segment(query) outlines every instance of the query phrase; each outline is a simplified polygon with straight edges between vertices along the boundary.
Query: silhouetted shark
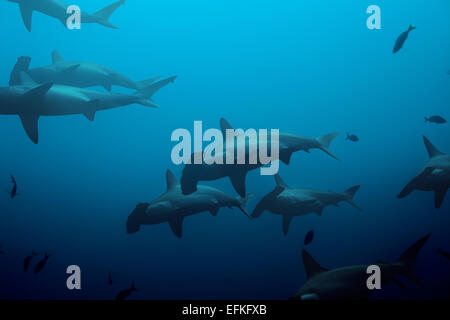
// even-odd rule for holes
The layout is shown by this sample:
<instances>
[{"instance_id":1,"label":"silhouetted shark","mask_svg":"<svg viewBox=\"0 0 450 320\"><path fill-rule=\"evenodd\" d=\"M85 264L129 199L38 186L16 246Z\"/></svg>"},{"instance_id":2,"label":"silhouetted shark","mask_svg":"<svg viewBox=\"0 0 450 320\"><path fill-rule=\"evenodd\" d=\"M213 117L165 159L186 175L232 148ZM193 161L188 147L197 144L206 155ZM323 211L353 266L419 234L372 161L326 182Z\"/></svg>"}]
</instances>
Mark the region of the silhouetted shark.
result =
<instances>
[{"instance_id":1,"label":"silhouetted shark","mask_svg":"<svg viewBox=\"0 0 450 320\"><path fill-rule=\"evenodd\" d=\"M70 7L61 0L8 0L8 1L17 3L19 6L24 24L27 30L31 32L32 26L32 19L33 11L37 11L57 19L66 27L67 25L67 19L71 16L67 14L67 8ZM81 12L81 23L96 23L111 28L117 29L118 28L108 21L110 17L116 9L125 3L125 0L120 0L93 14L89 14L85 12Z\"/></svg>"},{"instance_id":2,"label":"silhouetted shark","mask_svg":"<svg viewBox=\"0 0 450 320\"><path fill-rule=\"evenodd\" d=\"M82 114L86 116L89 120L93 121L97 111L111 109L133 104L138 104L150 107L158 107L150 99L159 89L174 81L176 77L171 77L143 87L134 94L116 94L96 91L73 87L49 84L41 85L36 84L26 73L21 72L21 85L12 87L0 88L0 114L7 115L19 115L25 130L32 142L38 144L38 121L41 116L56 116Z\"/></svg>"},{"instance_id":3,"label":"silhouetted shark","mask_svg":"<svg viewBox=\"0 0 450 320\"><path fill-rule=\"evenodd\" d=\"M120 291L116 297L116 300L123 300L129 297L133 292L138 291L138 288L137 290L133 281L131 288Z\"/></svg>"},{"instance_id":4,"label":"silhouetted shark","mask_svg":"<svg viewBox=\"0 0 450 320\"><path fill-rule=\"evenodd\" d=\"M28 269L31 263L32 259L38 255L35 251L32 251L31 255L27 256L24 260L24 271L25 273Z\"/></svg>"},{"instance_id":5,"label":"silhouetted shark","mask_svg":"<svg viewBox=\"0 0 450 320\"><path fill-rule=\"evenodd\" d=\"M11 175L11 181L13 185L13 186L10 192L10 198L13 199L19 194L17 192L18 188L17 183L15 178L11 173L10 177Z\"/></svg>"},{"instance_id":6,"label":"silhouetted shark","mask_svg":"<svg viewBox=\"0 0 450 320\"><path fill-rule=\"evenodd\" d=\"M443 202L446 193L450 185L450 154L445 154L441 152L425 137L423 137L424 142L430 158L423 168L416 177L411 180L406 187L402 190L398 196L398 198L403 198L409 195L413 190L430 191L435 191L435 207L440 208Z\"/></svg>"},{"instance_id":7,"label":"silhouetted shark","mask_svg":"<svg viewBox=\"0 0 450 320\"><path fill-rule=\"evenodd\" d=\"M113 85L137 90L143 87L127 77L108 67L99 64L87 62L70 62L65 60L59 52L53 51L52 56L53 64L48 66L33 69L29 69L31 58L24 56L19 58L11 73L9 85L12 86L20 85L21 81L20 76L20 72L26 72L36 83L43 84L50 83L63 85L83 88L97 86L103 86L106 90L111 91ZM150 81L155 81L159 78L153 78ZM149 86L149 80L144 84Z\"/></svg>"},{"instance_id":8,"label":"silhouetted shark","mask_svg":"<svg viewBox=\"0 0 450 320\"><path fill-rule=\"evenodd\" d=\"M249 198L241 199L232 197L221 191L211 187L203 186L199 186L195 193L188 195L183 195L179 183L169 169L166 173L167 191L155 200L149 203L144 203L138 204L127 220L127 232L130 234L139 232L141 225L153 225L168 222L173 232L178 238L182 238L182 226L184 218L202 212L209 211L213 216L217 216L218 210L222 207L237 207L248 216L245 210L245 206Z\"/></svg>"},{"instance_id":9,"label":"silhouetted shark","mask_svg":"<svg viewBox=\"0 0 450 320\"><path fill-rule=\"evenodd\" d=\"M251 216L253 218L258 217L266 210L283 216L283 233L286 235L293 217L314 213L322 215L323 209L329 205L333 205L337 206L339 202L343 201L347 202L356 208L361 211L361 209L353 202L353 198L356 192L360 189L359 185L351 188L341 193L336 193L332 191L324 191L308 189L290 189L285 182L281 179L279 175L275 175L277 187L260 201L255 208Z\"/></svg>"},{"instance_id":10,"label":"silhouetted shark","mask_svg":"<svg viewBox=\"0 0 450 320\"><path fill-rule=\"evenodd\" d=\"M394 54L398 52L402 48L408 37L410 32L413 30L417 29L416 28L415 26L410 25L407 31L404 32L400 34L401 35L397 38L393 51Z\"/></svg>"},{"instance_id":11,"label":"silhouetted shark","mask_svg":"<svg viewBox=\"0 0 450 320\"><path fill-rule=\"evenodd\" d=\"M37 274L41 272L42 270L46 265L48 260L51 256L50 254L46 253L43 259L37 263L34 269L34 274Z\"/></svg>"},{"instance_id":12,"label":"silhouetted shark","mask_svg":"<svg viewBox=\"0 0 450 320\"><path fill-rule=\"evenodd\" d=\"M302 250L303 261L307 276L307 281L298 291L293 297L297 299L310 300L330 300L367 299L372 291L367 288L367 280L370 276L367 272L369 265L360 265L344 267L330 270L319 265L306 250ZM423 285L414 272L415 264L420 251L431 235L427 235L419 240L403 253L396 263L377 263L381 271L381 285L393 282L404 288L404 285L394 278L398 275L402 275L419 285Z\"/></svg>"},{"instance_id":13,"label":"silhouetted shark","mask_svg":"<svg viewBox=\"0 0 450 320\"><path fill-rule=\"evenodd\" d=\"M211 181L226 177L229 177L234 188L241 197L245 197L246 193L246 186L245 182L247 173L252 170L259 168L263 166L260 162L257 164L215 164L209 165L205 163L201 164L195 164L192 160L192 164L187 164L184 169L181 180L181 186L184 194L189 194L196 191L196 186L199 181ZM311 149L320 149L332 157L337 159L328 149L332 141L339 133L328 134L315 139L297 135L280 133L279 138L279 160L289 165L292 154L299 151L304 151L309 153ZM233 128L223 117L220 122L223 137L226 137L226 130ZM259 150L259 143L267 143L268 149L271 144L269 137L266 141L257 140L248 142L251 144L256 144L256 149ZM246 147L245 150L247 160L250 148ZM224 141L224 158L227 151L226 143ZM233 145L236 151L237 144ZM235 156L238 153L234 152Z\"/></svg>"}]
</instances>

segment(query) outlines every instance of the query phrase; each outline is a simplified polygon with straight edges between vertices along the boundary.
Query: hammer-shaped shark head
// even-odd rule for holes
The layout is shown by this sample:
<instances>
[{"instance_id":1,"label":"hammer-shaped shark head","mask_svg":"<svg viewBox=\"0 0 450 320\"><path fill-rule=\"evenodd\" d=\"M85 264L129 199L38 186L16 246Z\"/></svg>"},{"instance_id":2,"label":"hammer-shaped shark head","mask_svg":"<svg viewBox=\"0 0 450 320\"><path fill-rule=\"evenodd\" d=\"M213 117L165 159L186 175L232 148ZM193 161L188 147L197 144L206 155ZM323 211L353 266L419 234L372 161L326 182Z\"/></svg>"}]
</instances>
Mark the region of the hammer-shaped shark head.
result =
<instances>
[{"instance_id":1,"label":"hammer-shaped shark head","mask_svg":"<svg viewBox=\"0 0 450 320\"><path fill-rule=\"evenodd\" d=\"M139 203L133 211L128 218L127 223L127 232L128 234L132 234L138 232L140 229L142 216L146 213L147 208L149 207L149 203Z\"/></svg>"}]
</instances>

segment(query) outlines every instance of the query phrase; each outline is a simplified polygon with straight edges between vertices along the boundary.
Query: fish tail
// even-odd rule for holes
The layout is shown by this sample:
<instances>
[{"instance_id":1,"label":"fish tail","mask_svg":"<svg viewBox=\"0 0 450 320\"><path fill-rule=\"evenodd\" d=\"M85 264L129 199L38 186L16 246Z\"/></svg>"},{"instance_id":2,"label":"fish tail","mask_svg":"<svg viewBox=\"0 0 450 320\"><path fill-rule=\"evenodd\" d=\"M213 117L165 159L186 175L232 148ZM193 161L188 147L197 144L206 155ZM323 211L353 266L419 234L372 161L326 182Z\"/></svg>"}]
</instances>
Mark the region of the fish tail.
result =
<instances>
[{"instance_id":1,"label":"fish tail","mask_svg":"<svg viewBox=\"0 0 450 320\"><path fill-rule=\"evenodd\" d=\"M412 25L410 25L408 31L411 31L416 29L416 27Z\"/></svg>"}]
</instances>

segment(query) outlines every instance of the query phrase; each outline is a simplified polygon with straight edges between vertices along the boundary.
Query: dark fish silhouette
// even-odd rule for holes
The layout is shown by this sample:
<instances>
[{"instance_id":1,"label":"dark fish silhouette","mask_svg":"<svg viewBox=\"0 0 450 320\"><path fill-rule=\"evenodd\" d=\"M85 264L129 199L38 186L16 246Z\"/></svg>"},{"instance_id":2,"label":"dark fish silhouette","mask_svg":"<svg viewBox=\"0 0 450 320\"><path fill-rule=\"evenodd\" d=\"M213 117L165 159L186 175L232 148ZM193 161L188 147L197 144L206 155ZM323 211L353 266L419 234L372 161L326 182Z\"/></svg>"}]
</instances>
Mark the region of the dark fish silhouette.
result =
<instances>
[{"instance_id":1,"label":"dark fish silhouette","mask_svg":"<svg viewBox=\"0 0 450 320\"><path fill-rule=\"evenodd\" d=\"M112 274L110 271L108 274L108 283L111 287L113 285Z\"/></svg>"},{"instance_id":2,"label":"dark fish silhouette","mask_svg":"<svg viewBox=\"0 0 450 320\"><path fill-rule=\"evenodd\" d=\"M438 249L437 252L439 254L446 258L446 259L450 260L450 253L446 252L441 249Z\"/></svg>"},{"instance_id":3,"label":"dark fish silhouette","mask_svg":"<svg viewBox=\"0 0 450 320\"><path fill-rule=\"evenodd\" d=\"M447 122L443 117L436 115L434 116L432 116L428 118L427 117L423 118L425 119L425 122L427 122L439 124L443 124Z\"/></svg>"},{"instance_id":4,"label":"dark fish silhouette","mask_svg":"<svg viewBox=\"0 0 450 320\"><path fill-rule=\"evenodd\" d=\"M1 249L1 245L0 248L0 255L2 255L6 253Z\"/></svg>"},{"instance_id":5,"label":"dark fish silhouette","mask_svg":"<svg viewBox=\"0 0 450 320\"><path fill-rule=\"evenodd\" d=\"M403 46L408 37L410 32L417 28L414 26L410 25L407 31L404 32L397 38L393 51L394 54L398 52Z\"/></svg>"},{"instance_id":6,"label":"dark fish silhouette","mask_svg":"<svg viewBox=\"0 0 450 320\"><path fill-rule=\"evenodd\" d=\"M309 245L312 241L314 237L314 230L310 230L306 235L304 241L304 245Z\"/></svg>"},{"instance_id":7,"label":"dark fish silhouette","mask_svg":"<svg viewBox=\"0 0 450 320\"><path fill-rule=\"evenodd\" d=\"M30 265L33 258L39 254L34 251L32 251L31 255L27 256L24 260L24 272L26 272L29 268Z\"/></svg>"},{"instance_id":8,"label":"dark fish silhouette","mask_svg":"<svg viewBox=\"0 0 450 320\"><path fill-rule=\"evenodd\" d=\"M15 178L11 173L10 177L11 175L11 180L13 185L12 190L10 192L10 198L13 199L18 195L17 192L17 183Z\"/></svg>"},{"instance_id":9,"label":"dark fish silhouette","mask_svg":"<svg viewBox=\"0 0 450 320\"><path fill-rule=\"evenodd\" d=\"M45 257L40 261L37 264L34 269L34 274L37 274L42 271L51 255L47 253L45 253Z\"/></svg>"},{"instance_id":10,"label":"dark fish silhouette","mask_svg":"<svg viewBox=\"0 0 450 320\"><path fill-rule=\"evenodd\" d=\"M120 291L116 297L116 300L123 300L130 296L134 291L138 291L135 287L135 286L134 282L133 282L130 289L127 289Z\"/></svg>"},{"instance_id":11,"label":"dark fish silhouette","mask_svg":"<svg viewBox=\"0 0 450 320\"><path fill-rule=\"evenodd\" d=\"M353 134L347 133L346 141L347 140L349 140L353 142L357 142L359 141L359 137L357 137L357 136Z\"/></svg>"}]
</instances>

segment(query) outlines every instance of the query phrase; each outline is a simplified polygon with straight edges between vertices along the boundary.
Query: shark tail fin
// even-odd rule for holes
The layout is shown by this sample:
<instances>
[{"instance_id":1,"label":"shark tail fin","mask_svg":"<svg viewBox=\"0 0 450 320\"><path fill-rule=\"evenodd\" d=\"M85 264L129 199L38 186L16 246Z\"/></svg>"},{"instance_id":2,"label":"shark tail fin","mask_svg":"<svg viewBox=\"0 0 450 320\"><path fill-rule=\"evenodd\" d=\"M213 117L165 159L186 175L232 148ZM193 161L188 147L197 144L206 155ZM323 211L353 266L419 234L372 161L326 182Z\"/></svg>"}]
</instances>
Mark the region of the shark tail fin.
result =
<instances>
[{"instance_id":1,"label":"shark tail fin","mask_svg":"<svg viewBox=\"0 0 450 320\"><path fill-rule=\"evenodd\" d=\"M31 62L31 57L26 56L22 56L20 57L19 57L10 75L10 76L9 86L13 86L22 85L21 74L23 72L25 73L29 71L29 67Z\"/></svg>"},{"instance_id":2,"label":"shark tail fin","mask_svg":"<svg viewBox=\"0 0 450 320\"><path fill-rule=\"evenodd\" d=\"M91 16L92 21L90 22L94 22L102 25L109 28L118 29L118 27L111 23L109 20L112 14L121 6L125 4L125 0L120 0L109 5Z\"/></svg>"},{"instance_id":3,"label":"shark tail fin","mask_svg":"<svg viewBox=\"0 0 450 320\"><path fill-rule=\"evenodd\" d=\"M162 88L169 84L174 82L177 77L178 76L174 76L169 78L155 82L148 83L146 86L145 83L146 81L140 83L140 85L138 89L135 94L143 99L147 99L147 100L151 99L154 94Z\"/></svg>"},{"instance_id":4,"label":"shark tail fin","mask_svg":"<svg viewBox=\"0 0 450 320\"><path fill-rule=\"evenodd\" d=\"M251 217L246 210L246 208L248 201L255 195L251 194L247 194L246 196L242 198L243 197L238 196L237 198L240 203L239 209L248 217L251 218Z\"/></svg>"},{"instance_id":5,"label":"shark tail fin","mask_svg":"<svg viewBox=\"0 0 450 320\"><path fill-rule=\"evenodd\" d=\"M412 25L410 25L408 31L411 31L416 29L416 27Z\"/></svg>"},{"instance_id":6,"label":"shark tail fin","mask_svg":"<svg viewBox=\"0 0 450 320\"><path fill-rule=\"evenodd\" d=\"M353 200L354 196L359 189L360 189L360 185L357 185L346 190L344 193L345 194L347 198L346 201L351 205L360 211L362 211L362 210Z\"/></svg>"},{"instance_id":7,"label":"shark tail fin","mask_svg":"<svg viewBox=\"0 0 450 320\"><path fill-rule=\"evenodd\" d=\"M131 291L137 291L139 290L135 287L135 283L133 282L132 282L131 287Z\"/></svg>"},{"instance_id":8,"label":"shark tail fin","mask_svg":"<svg viewBox=\"0 0 450 320\"><path fill-rule=\"evenodd\" d=\"M426 117L424 117L424 121L426 122L430 122L430 119Z\"/></svg>"},{"instance_id":9,"label":"shark tail fin","mask_svg":"<svg viewBox=\"0 0 450 320\"><path fill-rule=\"evenodd\" d=\"M320 147L319 148L330 156L337 160L339 160L338 158L329 151L329 149L331 142L341 133L330 133L332 134L327 134L319 137L315 139L320 143Z\"/></svg>"},{"instance_id":10,"label":"shark tail fin","mask_svg":"<svg viewBox=\"0 0 450 320\"><path fill-rule=\"evenodd\" d=\"M414 272L414 268L419 254L421 250L431 236L430 233L424 237L420 239L411 246L402 254L398 260L398 263L404 265L405 269L404 275L409 279L419 285L423 285Z\"/></svg>"}]
</instances>

